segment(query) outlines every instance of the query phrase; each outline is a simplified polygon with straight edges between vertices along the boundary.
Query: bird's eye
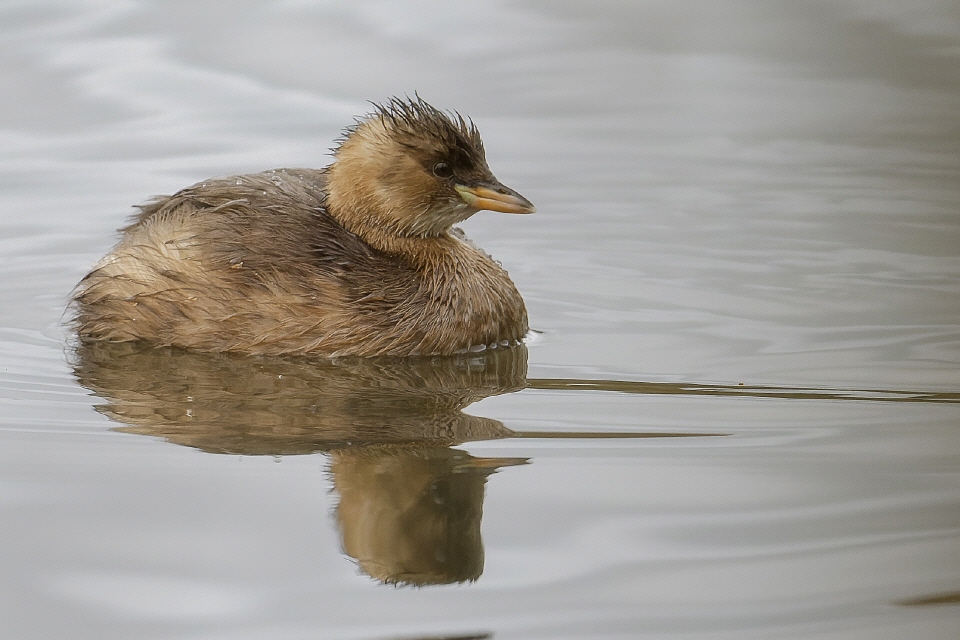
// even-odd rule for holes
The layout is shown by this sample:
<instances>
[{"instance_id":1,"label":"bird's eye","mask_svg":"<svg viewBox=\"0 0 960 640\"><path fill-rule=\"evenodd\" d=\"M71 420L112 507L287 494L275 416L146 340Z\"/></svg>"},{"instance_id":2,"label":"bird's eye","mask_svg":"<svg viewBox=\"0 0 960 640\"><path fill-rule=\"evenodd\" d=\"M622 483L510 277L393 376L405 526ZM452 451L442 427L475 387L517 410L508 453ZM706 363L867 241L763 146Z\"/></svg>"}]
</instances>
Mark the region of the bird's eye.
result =
<instances>
[{"instance_id":1,"label":"bird's eye","mask_svg":"<svg viewBox=\"0 0 960 640\"><path fill-rule=\"evenodd\" d=\"M440 178L447 178L452 177L453 173L452 169L448 163L443 162L439 162L434 165L433 170L434 175Z\"/></svg>"}]
</instances>

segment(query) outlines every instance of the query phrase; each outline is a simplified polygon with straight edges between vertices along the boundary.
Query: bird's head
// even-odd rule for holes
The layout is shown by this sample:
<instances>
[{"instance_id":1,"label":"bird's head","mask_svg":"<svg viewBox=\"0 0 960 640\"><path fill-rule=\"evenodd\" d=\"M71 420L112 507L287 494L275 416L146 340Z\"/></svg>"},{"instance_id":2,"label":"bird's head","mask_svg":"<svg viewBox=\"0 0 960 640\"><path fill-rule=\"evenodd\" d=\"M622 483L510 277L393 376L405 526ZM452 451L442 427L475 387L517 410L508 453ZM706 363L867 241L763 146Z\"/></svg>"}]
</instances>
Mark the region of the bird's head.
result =
<instances>
[{"instance_id":1,"label":"bird's head","mask_svg":"<svg viewBox=\"0 0 960 640\"><path fill-rule=\"evenodd\" d=\"M408 237L436 236L482 209L510 213L533 213L536 209L527 199L498 181L487 166L482 140L475 125L458 114L446 114L418 98L407 100L393 99L382 105L375 105L375 110L346 131L328 171L328 207L349 229L375 228L382 232Z\"/></svg>"}]
</instances>

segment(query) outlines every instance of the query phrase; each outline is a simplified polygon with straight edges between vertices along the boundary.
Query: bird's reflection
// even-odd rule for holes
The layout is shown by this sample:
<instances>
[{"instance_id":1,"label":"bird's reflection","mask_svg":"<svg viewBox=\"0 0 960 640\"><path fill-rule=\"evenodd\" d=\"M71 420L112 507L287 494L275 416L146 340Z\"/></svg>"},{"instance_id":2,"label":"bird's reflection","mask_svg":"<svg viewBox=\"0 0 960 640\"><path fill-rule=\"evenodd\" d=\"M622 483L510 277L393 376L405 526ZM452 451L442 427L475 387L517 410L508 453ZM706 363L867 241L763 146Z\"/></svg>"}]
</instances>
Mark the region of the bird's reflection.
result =
<instances>
[{"instance_id":1,"label":"bird's reflection","mask_svg":"<svg viewBox=\"0 0 960 640\"><path fill-rule=\"evenodd\" d=\"M375 446L334 452L331 467L335 487L340 497L337 512L344 552L355 559L365 573L385 583L427 584L460 582L478 579L483 569L484 552L479 531L486 476L499 467L517 461L473 457L460 450L449 448Z\"/></svg>"},{"instance_id":2,"label":"bird's reflection","mask_svg":"<svg viewBox=\"0 0 960 640\"><path fill-rule=\"evenodd\" d=\"M485 478L500 467L526 462L517 458L477 458L453 447L462 442L509 437L513 433L496 420L464 414L461 409L483 398L524 388L528 354L523 346L447 358L322 360L250 357L151 348L131 343L91 343L78 345L74 366L79 382L107 401L96 410L125 425L120 431L153 436L208 452L255 455L286 455L325 452L330 456L330 471L339 500L336 512L344 552L354 558L364 572L382 582L424 585L476 580L484 568L480 526Z\"/></svg>"}]
</instances>

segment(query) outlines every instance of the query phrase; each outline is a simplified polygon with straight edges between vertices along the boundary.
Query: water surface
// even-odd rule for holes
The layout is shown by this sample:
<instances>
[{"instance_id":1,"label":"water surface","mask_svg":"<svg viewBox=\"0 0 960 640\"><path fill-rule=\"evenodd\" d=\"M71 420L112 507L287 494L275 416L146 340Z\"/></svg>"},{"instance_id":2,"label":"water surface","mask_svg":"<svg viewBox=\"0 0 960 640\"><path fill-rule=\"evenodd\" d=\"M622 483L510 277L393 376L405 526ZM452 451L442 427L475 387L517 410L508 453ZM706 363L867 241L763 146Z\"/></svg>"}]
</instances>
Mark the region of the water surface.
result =
<instances>
[{"instance_id":1,"label":"water surface","mask_svg":"<svg viewBox=\"0 0 960 640\"><path fill-rule=\"evenodd\" d=\"M0 636L12 638L836 638L957 638L960 625L960 15L952 2L706 3L410 2L63 2L5 2L0 10L0 330ZM470 236L505 265L527 301L536 334L526 347L462 358L364 362L234 358L122 347L73 350L63 314L71 287L111 245L132 205L212 176L287 166L322 166L339 130L373 101L415 92L439 106L474 116L496 176L537 203L538 215L521 217L482 213L463 225Z\"/></svg>"}]
</instances>

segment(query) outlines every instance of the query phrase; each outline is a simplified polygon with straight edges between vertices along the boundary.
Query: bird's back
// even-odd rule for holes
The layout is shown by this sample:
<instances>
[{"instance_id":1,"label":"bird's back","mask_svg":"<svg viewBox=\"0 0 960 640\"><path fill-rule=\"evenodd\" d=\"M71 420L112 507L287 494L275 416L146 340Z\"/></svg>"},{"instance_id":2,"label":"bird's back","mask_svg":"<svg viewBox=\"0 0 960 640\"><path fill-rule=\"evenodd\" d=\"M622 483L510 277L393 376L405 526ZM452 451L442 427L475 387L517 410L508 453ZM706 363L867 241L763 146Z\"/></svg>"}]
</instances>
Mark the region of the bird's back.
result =
<instances>
[{"instance_id":1,"label":"bird's back","mask_svg":"<svg viewBox=\"0 0 960 640\"><path fill-rule=\"evenodd\" d=\"M79 285L75 296L79 334L84 337L112 340L144 339L158 344L217 351L301 351L310 340L306 327L313 327L315 333L337 320L337 311L343 305L342 273L352 269L351 261L368 262L374 257L368 245L339 226L324 210L325 175L319 170L281 170L210 180L144 205L132 224L125 228L120 242Z\"/></svg>"}]
</instances>

